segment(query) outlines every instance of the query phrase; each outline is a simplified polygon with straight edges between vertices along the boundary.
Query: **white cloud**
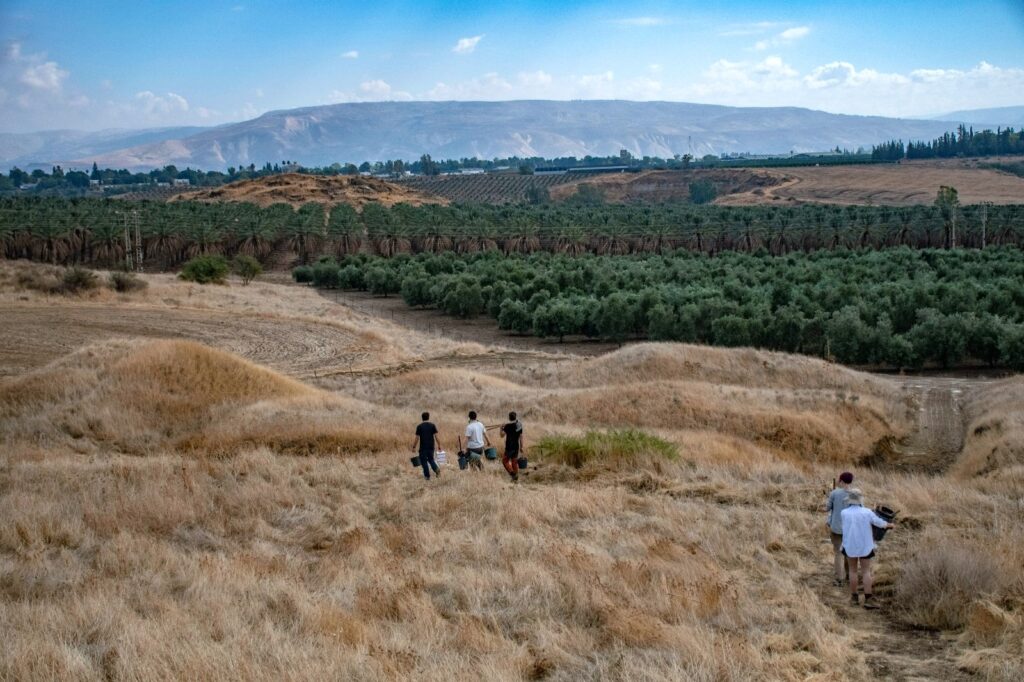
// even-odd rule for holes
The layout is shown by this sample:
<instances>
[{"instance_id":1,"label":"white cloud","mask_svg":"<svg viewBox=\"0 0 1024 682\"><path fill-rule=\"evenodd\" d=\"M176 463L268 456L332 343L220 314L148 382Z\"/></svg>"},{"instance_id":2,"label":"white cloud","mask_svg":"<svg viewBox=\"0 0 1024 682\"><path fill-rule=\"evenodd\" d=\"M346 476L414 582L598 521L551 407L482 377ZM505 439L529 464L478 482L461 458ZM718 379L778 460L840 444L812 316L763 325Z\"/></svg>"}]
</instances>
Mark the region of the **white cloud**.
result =
<instances>
[{"instance_id":1,"label":"white cloud","mask_svg":"<svg viewBox=\"0 0 1024 682\"><path fill-rule=\"evenodd\" d=\"M341 57L345 59L358 59L360 53L356 50L350 50L343 53Z\"/></svg>"},{"instance_id":2,"label":"white cloud","mask_svg":"<svg viewBox=\"0 0 1024 682\"><path fill-rule=\"evenodd\" d=\"M790 41L799 39L804 37L810 33L810 28L806 26L799 26L784 30L779 34L779 38L784 41Z\"/></svg>"},{"instance_id":3,"label":"white cloud","mask_svg":"<svg viewBox=\"0 0 1024 682\"><path fill-rule=\"evenodd\" d=\"M174 114L189 112L189 103L183 96L170 92L163 96L159 96L148 90L136 93L134 99L142 113L150 117L159 117Z\"/></svg>"},{"instance_id":4,"label":"white cloud","mask_svg":"<svg viewBox=\"0 0 1024 682\"><path fill-rule=\"evenodd\" d=\"M1024 92L1024 69L998 67L983 61L970 70L932 68L914 70L908 73L884 72L869 68L859 68L847 61L835 61L820 65L802 73L776 55L760 61L739 61L719 60L711 64L697 83L670 89L673 99L706 101L737 106L801 106L841 113L893 116L918 116L930 113L982 107L1010 106L1019 102L1019 92Z\"/></svg>"},{"instance_id":5,"label":"white cloud","mask_svg":"<svg viewBox=\"0 0 1024 682\"><path fill-rule=\"evenodd\" d=\"M767 21L742 24L734 24L720 31L718 35L722 37L739 37L757 35L761 35L777 28L782 25L780 22Z\"/></svg>"},{"instance_id":6,"label":"white cloud","mask_svg":"<svg viewBox=\"0 0 1024 682\"><path fill-rule=\"evenodd\" d=\"M68 72L59 68L56 62L49 61L44 63L32 66L25 69L20 78L21 82L29 87L54 93L61 91L63 81L69 76Z\"/></svg>"},{"instance_id":7,"label":"white cloud","mask_svg":"<svg viewBox=\"0 0 1024 682\"><path fill-rule=\"evenodd\" d=\"M483 39L484 35L480 35L472 37L467 37L459 39L456 44L452 49L452 52L459 54L468 54L473 52L480 41Z\"/></svg>"},{"instance_id":8,"label":"white cloud","mask_svg":"<svg viewBox=\"0 0 1024 682\"><path fill-rule=\"evenodd\" d=\"M613 23L624 26L641 27L646 27L661 26L670 23L668 19L662 17L648 16L639 16L635 17L631 17L614 20Z\"/></svg>"},{"instance_id":9,"label":"white cloud","mask_svg":"<svg viewBox=\"0 0 1024 682\"><path fill-rule=\"evenodd\" d=\"M513 85L507 80L494 72L489 72L480 77L475 78L459 83L450 84L439 82L425 94L424 99L433 100L493 100L513 98L516 91ZM532 75L538 85L544 78L536 73ZM544 72L537 72L546 75Z\"/></svg>"},{"instance_id":10,"label":"white cloud","mask_svg":"<svg viewBox=\"0 0 1024 682\"><path fill-rule=\"evenodd\" d=\"M517 80L520 85L526 87L545 87L550 86L553 81L553 77L548 73L542 70L532 72L522 72L518 74Z\"/></svg>"},{"instance_id":11,"label":"white cloud","mask_svg":"<svg viewBox=\"0 0 1024 682\"><path fill-rule=\"evenodd\" d=\"M786 29L778 33L771 37L760 40L755 43L752 49L756 51L763 51L773 47L784 46L792 43L807 36L811 31L810 27L806 26L794 26Z\"/></svg>"}]
</instances>

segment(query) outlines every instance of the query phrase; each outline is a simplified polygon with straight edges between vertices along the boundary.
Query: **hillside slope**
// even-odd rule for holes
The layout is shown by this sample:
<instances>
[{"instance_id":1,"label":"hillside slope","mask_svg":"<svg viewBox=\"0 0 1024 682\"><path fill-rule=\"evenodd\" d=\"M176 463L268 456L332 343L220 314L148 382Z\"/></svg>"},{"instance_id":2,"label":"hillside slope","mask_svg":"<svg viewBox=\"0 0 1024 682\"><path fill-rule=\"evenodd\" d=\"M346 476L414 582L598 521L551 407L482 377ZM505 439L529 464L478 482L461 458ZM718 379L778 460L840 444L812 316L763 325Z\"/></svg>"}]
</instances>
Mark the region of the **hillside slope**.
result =
<instances>
[{"instance_id":1,"label":"hillside slope","mask_svg":"<svg viewBox=\"0 0 1024 682\"><path fill-rule=\"evenodd\" d=\"M300 206L305 203L348 204L360 209L367 203L379 203L389 207L399 202L417 206L427 204L448 204L448 199L416 189L374 178L357 176L318 176L293 173L277 175L240 181L217 188L178 194L173 197L174 201L230 202L248 202L263 206L279 203L287 203L293 206Z\"/></svg>"},{"instance_id":2,"label":"hillside slope","mask_svg":"<svg viewBox=\"0 0 1024 682\"><path fill-rule=\"evenodd\" d=\"M76 157L73 164L136 168L161 167L168 164L215 169L290 158L308 165L328 165L334 162L417 158L426 152L437 158L617 155L623 148L636 156L736 152L771 153L818 151L840 147L853 149L891 139L930 139L949 130L951 123L943 122L840 115L798 108L743 108L674 102L588 101L534 101L490 102L387 102L338 104L270 112L252 120L206 130L190 136L131 147L113 152Z\"/></svg>"}]
</instances>

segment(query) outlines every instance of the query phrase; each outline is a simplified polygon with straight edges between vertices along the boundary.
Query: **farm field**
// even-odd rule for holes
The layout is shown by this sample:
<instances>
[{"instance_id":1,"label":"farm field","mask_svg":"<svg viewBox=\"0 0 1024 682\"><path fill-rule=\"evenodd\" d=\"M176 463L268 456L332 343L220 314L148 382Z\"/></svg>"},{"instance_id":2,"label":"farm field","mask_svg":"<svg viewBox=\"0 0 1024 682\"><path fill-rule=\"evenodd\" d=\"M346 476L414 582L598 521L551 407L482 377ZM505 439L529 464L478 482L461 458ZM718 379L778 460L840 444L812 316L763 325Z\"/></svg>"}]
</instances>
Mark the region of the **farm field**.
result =
<instances>
[{"instance_id":1,"label":"farm field","mask_svg":"<svg viewBox=\"0 0 1024 682\"><path fill-rule=\"evenodd\" d=\"M903 247L878 251L825 251L778 256L729 252L711 258L678 250L672 255L599 256L534 254L504 256L498 253L401 255L389 259L359 255L293 270L295 279L323 289L368 291L381 297L398 296L410 307L437 309L455 319L490 318L493 325L509 333L559 340L583 337L615 344L637 339L693 342L721 346L752 346L807 354L852 364L915 369L925 365L956 366L964 362L1024 368L1024 261L1020 249L1004 247L981 250L914 250Z\"/></svg>"},{"instance_id":2,"label":"farm field","mask_svg":"<svg viewBox=\"0 0 1024 682\"><path fill-rule=\"evenodd\" d=\"M869 164L807 166L749 169L717 169L689 171L649 171L637 174L608 174L561 184L551 190L552 199L567 200L585 183L601 188L607 201L613 202L686 200L689 195L689 183L699 179L710 179L719 189L716 204L727 206L810 203L844 205L907 206L932 204L939 186L957 187L962 203L1018 204L1024 201L1024 178L1005 172L983 168L973 160L904 161L900 164Z\"/></svg>"},{"instance_id":3,"label":"farm field","mask_svg":"<svg viewBox=\"0 0 1024 682\"><path fill-rule=\"evenodd\" d=\"M15 322L0 333L0 513L11 522L0 531L0 678L313 677L519 680L599 678L690 679L1016 679L1022 674L1023 534L1017 503L1024 425L1008 406L1024 399L1021 379L948 383L884 378L795 355L679 344L635 344L592 358L468 343L414 330L336 302L305 287L261 282L200 287L163 275L144 275L148 288L129 295L100 290L74 296L46 295L19 285L37 264L0 262L0 315ZM900 524L881 544L877 590L885 606L879 614L853 608L829 578L831 549L818 508L837 471L852 468L870 501L900 509ZM527 426L528 474L517 487L492 463L479 475L449 466L429 486L407 460L412 428L428 408L450 453L467 409L478 409L489 425L516 408ZM639 429L641 436L595 436L615 453L620 441L642 444L633 454L573 462L559 448L587 431ZM922 435L940 423L962 448Z\"/></svg>"},{"instance_id":4,"label":"farm field","mask_svg":"<svg viewBox=\"0 0 1024 682\"><path fill-rule=\"evenodd\" d=\"M771 174L784 177L781 182L764 190L763 194L752 192L729 194L717 202L726 205L745 205L779 201L791 201L842 204L866 204L900 206L928 204L934 200L936 189L943 185L956 187L964 203L1014 204L1024 202L1024 178L1003 172L976 167L976 161L954 163L950 161L906 161L900 164L787 168L784 172L769 170Z\"/></svg>"}]
</instances>

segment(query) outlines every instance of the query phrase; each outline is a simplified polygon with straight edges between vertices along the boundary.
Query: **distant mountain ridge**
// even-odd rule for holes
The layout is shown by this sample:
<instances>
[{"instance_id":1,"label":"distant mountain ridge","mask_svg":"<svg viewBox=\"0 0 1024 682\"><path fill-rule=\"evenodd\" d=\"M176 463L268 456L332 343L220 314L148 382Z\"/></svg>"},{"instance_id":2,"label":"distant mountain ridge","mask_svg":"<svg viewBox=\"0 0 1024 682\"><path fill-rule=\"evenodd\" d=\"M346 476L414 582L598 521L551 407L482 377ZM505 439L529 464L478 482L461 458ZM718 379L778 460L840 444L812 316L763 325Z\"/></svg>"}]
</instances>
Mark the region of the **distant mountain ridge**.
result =
<instances>
[{"instance_id":1,"label":"distant mountain ridge","mask_svg":"<svg viewBox=\"0 0 1024 682\"><path fill-rule=\"evenodd\" d=\"M73 130L59 130L30 133L0 133L0 164L6 168L17 166L25 169L35 166L48 166L74 159L109 153L122 149L172 139L188 137L209 128L196 126L144 129L109 129L92 132Z\"/></svg>"},{"instance_id":2,"label":"distant mountain ridge","mask_svg":"<svg viewBox=\"0 0 1024 682\"><path fill-rule=\"evenodd\" d=\"M1024 126L1024 106L1011 106L1005 107L957 111L937 117L936 120L943 120L959 122L969 125L995 126L1020 128Z\"/></svg>"},{"instance_id":3,"label":"distant mountain ridge","mask_svg":"<svg viewBox=\"0 0 1024 682\"><path fill-rule=\"evenodd\" d=\"M386 102L337 104L268 112L252 120L203 129L159 129L135 132L136 140L125 134L119 147L115 136L50 145L37 141L34 148L8 153L9 136L0 136L0 158L40 164L62 163L72 167L98 166L142 170L173 164L208 169L291 160L307 165L417 158L425 152L437 158L532 156L606 156L625 149L637 157L738 152L759 154L822 151L837 147L855 149L891 139L931 139L951 129L950 122L842 115L794 107L750 108L671 102L639 102L616 100L585 100L569 101L523 100L498 102Z\"/></svg>"}]
</instances>

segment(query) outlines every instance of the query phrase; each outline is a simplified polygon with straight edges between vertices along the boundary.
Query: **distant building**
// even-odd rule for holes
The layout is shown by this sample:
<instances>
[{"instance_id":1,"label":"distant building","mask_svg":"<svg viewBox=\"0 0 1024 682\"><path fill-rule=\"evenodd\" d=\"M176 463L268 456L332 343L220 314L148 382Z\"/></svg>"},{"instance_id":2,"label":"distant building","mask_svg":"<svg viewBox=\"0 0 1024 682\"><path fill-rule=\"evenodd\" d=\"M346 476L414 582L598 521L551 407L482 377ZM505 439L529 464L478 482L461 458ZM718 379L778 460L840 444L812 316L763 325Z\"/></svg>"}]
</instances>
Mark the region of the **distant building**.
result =
<instances>
[{"instance_id":1,"label":"distant building","mask_svg":"<svg viewBox=\"0 0 1024 682\"><path fill-rule=\"evenodd\" d=\"M171 187L170 183L166 182L157 182L156 185L158 187Z\"/></svg>"},{"instance_id":2,"label":"distant building","mask_svg":"<svg viewBox=\"0 0 1024 682\"><path fill-rule=\"evenodd\" d=\"M186 178L177 178L172 180L173 186L190 186L190 180Z\"/></svg>"},{"instance_id":3,"label":"distant building","mask_svg":"<svg viewBox=\"0 0 1024 682\"><path fill-rule=\"evenodd\" d=\"M90 178L89 183L91 187L96 187L100 185L100 180L96 179L91 179Z\"/></svg>"}]
</instances>

